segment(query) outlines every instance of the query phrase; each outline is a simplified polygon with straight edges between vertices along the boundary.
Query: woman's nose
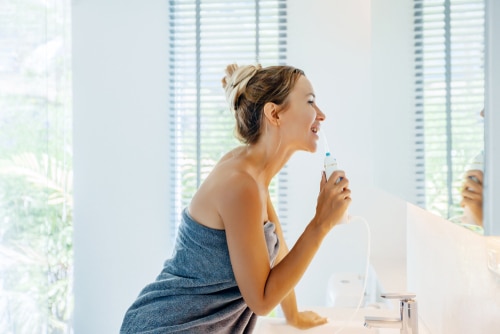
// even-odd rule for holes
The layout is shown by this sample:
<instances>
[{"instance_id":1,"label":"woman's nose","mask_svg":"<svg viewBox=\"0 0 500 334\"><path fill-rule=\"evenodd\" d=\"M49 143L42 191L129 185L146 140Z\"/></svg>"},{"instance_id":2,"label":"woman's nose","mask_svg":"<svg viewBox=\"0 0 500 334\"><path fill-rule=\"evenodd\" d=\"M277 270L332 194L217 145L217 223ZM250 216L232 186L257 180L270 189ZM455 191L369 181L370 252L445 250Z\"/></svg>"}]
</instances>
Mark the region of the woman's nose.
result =
<instances>
[{"instance_id":1,"label":"woman's nose","mask_svg":"<svg viewBox=\"0 0 500 334\"><path fill-rule=\"evenodd\" d=\"M316 118L322 121L325 120L326 116L321 110L319 107L316 107L317 116Z\"/></svg>"}]
</instances>

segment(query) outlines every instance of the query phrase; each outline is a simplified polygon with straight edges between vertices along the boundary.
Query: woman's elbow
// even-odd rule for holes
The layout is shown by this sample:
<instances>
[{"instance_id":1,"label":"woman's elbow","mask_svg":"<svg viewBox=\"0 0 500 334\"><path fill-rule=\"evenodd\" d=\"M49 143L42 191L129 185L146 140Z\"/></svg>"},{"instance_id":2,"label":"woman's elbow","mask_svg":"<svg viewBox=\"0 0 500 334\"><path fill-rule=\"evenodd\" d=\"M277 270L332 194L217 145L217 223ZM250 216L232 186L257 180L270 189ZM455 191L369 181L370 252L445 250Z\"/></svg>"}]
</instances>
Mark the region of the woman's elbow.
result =
<instances>
[{"instance_id":1,"label":"woman's elbow","mask_svg":"<svg viewBox=\"0 0 500 334\"><path fill-rule=\"evenodd\" d=\"M276 304L263 301L261 302L257 302L249 304L247 304L251 311L257 315L260 316L266 316L270 314L277 305L278 304Z\"/></svg>"}]
</instances>

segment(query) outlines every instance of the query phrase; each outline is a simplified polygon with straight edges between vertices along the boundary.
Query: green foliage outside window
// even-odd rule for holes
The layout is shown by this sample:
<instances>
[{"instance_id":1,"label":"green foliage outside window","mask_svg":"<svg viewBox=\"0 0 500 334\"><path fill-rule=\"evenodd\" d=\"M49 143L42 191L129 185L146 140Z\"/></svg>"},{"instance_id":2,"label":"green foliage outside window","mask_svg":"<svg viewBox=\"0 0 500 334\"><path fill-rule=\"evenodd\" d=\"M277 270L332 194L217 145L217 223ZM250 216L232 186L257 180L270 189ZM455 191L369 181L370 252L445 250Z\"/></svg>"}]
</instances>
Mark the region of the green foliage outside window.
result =
<instances>
[{"instance_id":1,"label":"green foliage outside window","mask_svg":"<svg viewBox=\"0 0 500 334\"><path fill-rule=\"evenodd\" d=\"M72 332L70 320L73 307L72 280L73 270L73 224L71 128L70 2L63 0L36 1L23 0L0 3L0 101L0 333L10 334L39 333L55 334Z\"/></svg>"}]
</instances>

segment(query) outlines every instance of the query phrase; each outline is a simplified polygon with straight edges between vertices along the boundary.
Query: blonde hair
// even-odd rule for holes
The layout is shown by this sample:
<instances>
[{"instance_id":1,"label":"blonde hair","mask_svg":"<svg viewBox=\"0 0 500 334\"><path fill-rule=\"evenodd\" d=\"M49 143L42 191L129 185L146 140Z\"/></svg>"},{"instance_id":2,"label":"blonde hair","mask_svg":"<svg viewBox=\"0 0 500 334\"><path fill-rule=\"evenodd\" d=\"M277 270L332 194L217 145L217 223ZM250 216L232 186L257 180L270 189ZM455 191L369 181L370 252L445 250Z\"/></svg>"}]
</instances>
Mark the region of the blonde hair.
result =
<instances>
[{"instance_id":1,"label":"blonde hair","mask_svg":"<svg viewBox=\"0 0 500 334\"><path fill-rule=\"evenodd\" d=\"M287 107L287 98L300 76L306 75L302 70L289 66L272 66L263 68L260 64L240 66L236 64L231 64L226 67L226 75L222 80L222 85L225 90L226 99L236 119L235 132L236 137L242 142L248 144L256 143L260 137L263 111L263 107L268 102L272 102L280 106L280 111Z\"/></svg>"}]
</instances>

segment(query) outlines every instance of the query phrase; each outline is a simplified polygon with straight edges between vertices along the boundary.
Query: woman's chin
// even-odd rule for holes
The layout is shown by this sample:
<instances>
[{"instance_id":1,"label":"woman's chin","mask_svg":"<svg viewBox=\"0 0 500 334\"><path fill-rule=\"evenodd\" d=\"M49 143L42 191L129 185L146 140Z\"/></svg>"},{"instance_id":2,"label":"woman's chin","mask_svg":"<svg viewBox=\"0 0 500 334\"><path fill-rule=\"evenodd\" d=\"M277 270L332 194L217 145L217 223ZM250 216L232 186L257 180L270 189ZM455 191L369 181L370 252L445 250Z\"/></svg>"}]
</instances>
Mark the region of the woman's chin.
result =
<instances>
[{"instance_id":1,"label":"woman's chin","mask_svg":"<svg viewBox=\"0 0 500 334\"><path fill-rule=\"evenodd\" d=\"M304 151L312 153L316 153L318 148L318 146L316 142L314 144L307 146L309 147L304 147L303 150Z\"/></svg>"},{"instance_id":2,"label":"woman's chin","mask_svg":"<svg viewBox=\"0 0 500 334\"><path fill-rule=\"evenodd\" d=\"M317 146L315 146L315 147L309 150L307 151L311 153L316 153L317 151Z\"/></svg>"}]
</instances>

